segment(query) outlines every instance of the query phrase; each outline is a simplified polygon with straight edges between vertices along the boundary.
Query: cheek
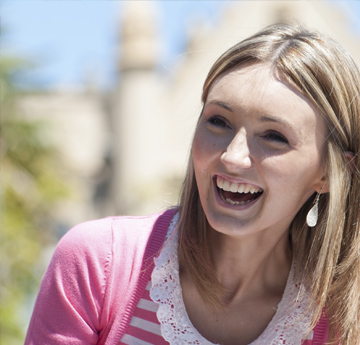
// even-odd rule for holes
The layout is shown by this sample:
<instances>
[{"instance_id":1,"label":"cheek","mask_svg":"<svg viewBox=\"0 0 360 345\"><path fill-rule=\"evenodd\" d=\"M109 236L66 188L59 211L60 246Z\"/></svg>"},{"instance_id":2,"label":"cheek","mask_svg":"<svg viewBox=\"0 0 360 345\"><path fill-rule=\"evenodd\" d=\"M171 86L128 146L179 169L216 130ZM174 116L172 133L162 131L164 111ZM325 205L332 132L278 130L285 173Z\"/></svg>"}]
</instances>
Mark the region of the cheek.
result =
<instances>
[{"instance_id":1,"label":"cheek","mask_svg":"<svg viewBox=\"0 0 360 345\"><path fill-rule=\"evenodd\" d=\"M192 154L194 161L199 159L198 158L201 156L202 147L201 146L201 141L198 134L196 133L193 140L192 149Z\"/></svg>"},{"instance_id":2,"label":"cheek","mask_svg":"<svg viewBox=\"0 0 360 345\"><path fill-rule=\"evenodd\" d=\"M215 144L208 140L208 139L205 135L201 135L201 133L196 133L194 139L192 149L192 153L194 164L194 166L205 165L210 160L214 153Z\"/></svg>"},{"instance_id":3,"label":"cheek","mask_svg":"<svg viewBox=\"0 0 360 345\"><path fill-rule=\"evenodd\" d=\"M195 176L200 194L203 198L207 194L212 182L212 175L216 169L219 162L216 144L205 135L200 134L196 133L193 141L192 150L192 156Z\"/></svg>"},{"instance_id":4,"label":"cheek","mask_svg":"<svg viewBox=\"0 0 360 345\"><path fill-rule=\"evenodd\" d=\"M273 157L263 161L263 167L267 172L267 176L271 178L280 189L288 188L294 192L299 189L302 191L312 190L312 185L319 177L321 173L320 164L318 160L310 160L307 155L306 157L295 155L288 156L287 154L282 156Z\"/></svg>"},{"instance_id":5,"label":"cheek","mask_svg":"<svg viewBox=\"0 0 360 345\"><path fill-rule=\"evenodd\" d=\"M202 180L200 176L202 174L203 174L206 169L206 162L204 160L204 155L205 157L204 150L204 146L198 134L196 134L194 138L194 139L192 147L192 156L195 175L197 182L198 186L200 181Z\"/></svg>"}]
</instances>

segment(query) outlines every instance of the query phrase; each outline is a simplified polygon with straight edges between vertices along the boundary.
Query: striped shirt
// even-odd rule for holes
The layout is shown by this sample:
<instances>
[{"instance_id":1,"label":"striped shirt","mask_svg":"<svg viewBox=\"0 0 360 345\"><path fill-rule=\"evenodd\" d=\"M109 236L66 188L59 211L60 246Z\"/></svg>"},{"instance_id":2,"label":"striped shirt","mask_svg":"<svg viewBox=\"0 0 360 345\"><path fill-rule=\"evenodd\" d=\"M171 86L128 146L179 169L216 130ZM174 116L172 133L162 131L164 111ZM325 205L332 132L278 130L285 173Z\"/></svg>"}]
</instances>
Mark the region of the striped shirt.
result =
<instances>
[{"instance_id":1,"label":"striped shirt","mask_svg":"<svg viewBox=\"0 0 360 345\"><path fill-rule=\"evenodd\" d=\"M158 305L150 298L151 281L149 281L139 302L126 332L121 340L120 345L150 345L154 344L159 345L168 345L169 343L165 341L161 334L160 324L157 318L156 313L158 309Z\"/></svg>"}]
</instances>

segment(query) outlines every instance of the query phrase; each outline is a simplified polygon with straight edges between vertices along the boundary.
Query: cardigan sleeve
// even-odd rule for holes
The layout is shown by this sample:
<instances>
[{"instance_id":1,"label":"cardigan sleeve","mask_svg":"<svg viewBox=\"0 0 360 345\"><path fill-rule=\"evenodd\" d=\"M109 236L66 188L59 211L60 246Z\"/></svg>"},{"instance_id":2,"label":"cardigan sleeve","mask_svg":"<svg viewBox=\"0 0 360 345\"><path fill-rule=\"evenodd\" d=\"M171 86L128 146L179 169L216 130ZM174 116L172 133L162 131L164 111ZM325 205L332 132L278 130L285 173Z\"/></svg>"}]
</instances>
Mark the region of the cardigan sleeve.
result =
<instances>
[{"instance_id":1,"label":"cardigan sleeve","mask_svg":"<svg viewBox=\"0 0 360 345\"><path fill-rule=\"evenodd\" d=\"M89 344L97 344L103 321L106 316L102 315L102 304L105 292L107 276L112 264L112 245L113 239L111 225L111 218L83 223L70 230L59 243L56 249L51 262L43 278L25 341L25 345L34 345L47 344L51 345L62 344L72 345Z\"/></svg>"}]
</instances>

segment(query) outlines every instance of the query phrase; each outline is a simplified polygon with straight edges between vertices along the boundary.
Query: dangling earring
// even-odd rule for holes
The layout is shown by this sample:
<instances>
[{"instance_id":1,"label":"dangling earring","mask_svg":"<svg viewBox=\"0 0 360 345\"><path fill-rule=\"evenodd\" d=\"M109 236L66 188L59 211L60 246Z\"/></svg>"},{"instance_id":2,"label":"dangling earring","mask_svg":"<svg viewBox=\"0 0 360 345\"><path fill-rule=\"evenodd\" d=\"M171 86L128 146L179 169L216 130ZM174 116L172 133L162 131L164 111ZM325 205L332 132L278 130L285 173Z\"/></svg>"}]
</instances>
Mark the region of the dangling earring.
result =
<instances>
[{"instance_id":1,"label":"dangling earring","mask_svg":"<svg viewBox=\"0 0 360 345\"><path fill-rule=\"evenodd\" d=\"M320 196L319 192L316 197L314 205L309 211L306 218L306 222L309 227L313 227L316 226L318 219L318 204Z\"/></svg>"}]
</instances>

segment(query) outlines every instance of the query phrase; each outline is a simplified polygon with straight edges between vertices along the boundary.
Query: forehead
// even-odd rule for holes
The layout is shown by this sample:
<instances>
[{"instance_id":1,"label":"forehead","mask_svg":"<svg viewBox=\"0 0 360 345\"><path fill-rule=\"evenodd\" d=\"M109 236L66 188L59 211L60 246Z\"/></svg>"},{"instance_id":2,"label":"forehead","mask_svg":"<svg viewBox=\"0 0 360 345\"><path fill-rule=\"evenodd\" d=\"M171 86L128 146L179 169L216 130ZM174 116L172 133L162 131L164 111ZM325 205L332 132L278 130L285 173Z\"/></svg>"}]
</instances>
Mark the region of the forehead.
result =
<instances>
[{"instance_id":1,"label":"forehead","mask_svg":"<svg viewBox=\"0 0 360 345\"><path fill-rule=\"evenodd\" d=\"M253 96L263 101L267 101L269 96L275 95L280 92L286 94L291 97L292 100L299 98L308 103L311 104L306 97L301 94L298 90L287 82L285 78L278 77L271 67L265 64L259 64L254 64L242 65L232 69L222 74L215 80L210 88L206 101L217 95L232 98L233 102L240 102L243 97L248 99L249 96ZM283 99L283 103L287 101L287 99Z\"/></svg>"},{"instance_id":2,"label":"forehead","mask_svg":"<svg viewBox=\"0 0 360 345\"><path fill-rule=\"evenodd\" d=\"M273 71L268 65L260 64L253 64L238 67L225 73L215 80L210 89L205 105L218 101L226 103L235 111L238 110L243 113L252 112L253 114L260 113L267 113L279 116L283 116L295 123L301 120L307 122L307 121L314 122L318 117L320 122L322 117L316 106L299 91L284 79L276 76Z\"/></svg>"}]
</instances>

